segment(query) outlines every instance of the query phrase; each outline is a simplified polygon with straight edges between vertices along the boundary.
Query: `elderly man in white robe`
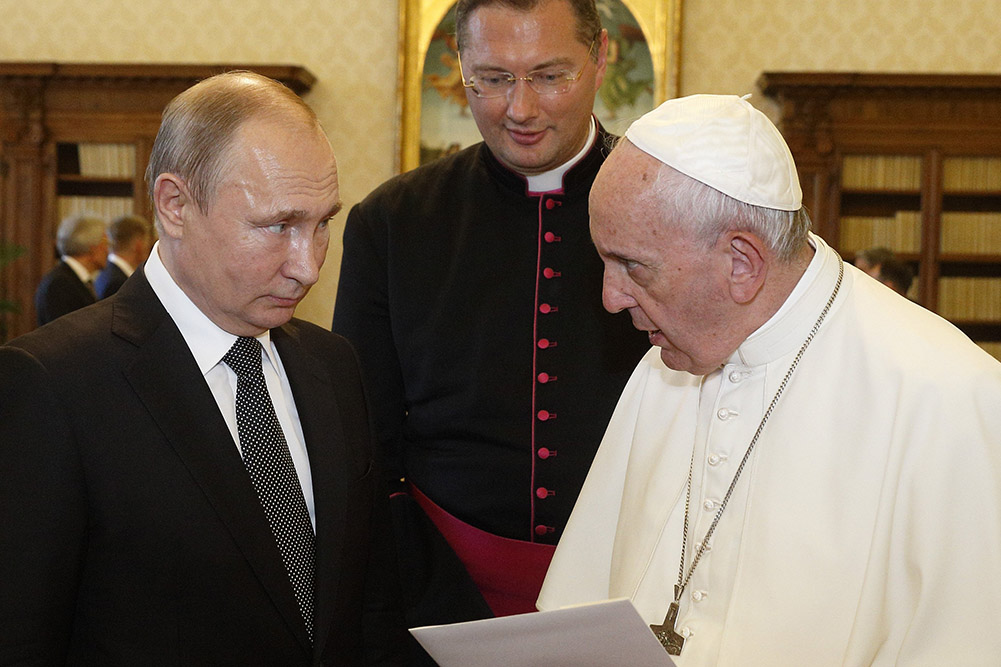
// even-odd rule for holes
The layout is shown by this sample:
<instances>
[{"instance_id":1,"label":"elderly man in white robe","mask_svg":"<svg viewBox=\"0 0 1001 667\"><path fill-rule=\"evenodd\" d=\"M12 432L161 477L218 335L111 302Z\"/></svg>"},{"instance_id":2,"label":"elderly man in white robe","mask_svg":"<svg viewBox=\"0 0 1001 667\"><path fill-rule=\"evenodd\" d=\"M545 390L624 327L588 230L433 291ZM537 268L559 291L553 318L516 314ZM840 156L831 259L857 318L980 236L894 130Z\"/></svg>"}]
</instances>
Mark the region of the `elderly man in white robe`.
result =
<instances>
[{"instance_id":1,"label":"elderly man in white robe","mask_svg":"<svg viewBox=\"0 0 1001 667\"><path fill-rule=\"evenodd\" d=\"M601 170L590 194L591 234L605 265L603 300L608 311L629 310L635 326L648 332L652 345L624 390L546 579L538 604L542 610L610 598L629 597L679 666L1001 665L1001 422L1001 366L950 324L849 265L809 228L793 159L776 128L743 98L703 95L668 101L633 124Z\"/></svg>"}]
</instances>

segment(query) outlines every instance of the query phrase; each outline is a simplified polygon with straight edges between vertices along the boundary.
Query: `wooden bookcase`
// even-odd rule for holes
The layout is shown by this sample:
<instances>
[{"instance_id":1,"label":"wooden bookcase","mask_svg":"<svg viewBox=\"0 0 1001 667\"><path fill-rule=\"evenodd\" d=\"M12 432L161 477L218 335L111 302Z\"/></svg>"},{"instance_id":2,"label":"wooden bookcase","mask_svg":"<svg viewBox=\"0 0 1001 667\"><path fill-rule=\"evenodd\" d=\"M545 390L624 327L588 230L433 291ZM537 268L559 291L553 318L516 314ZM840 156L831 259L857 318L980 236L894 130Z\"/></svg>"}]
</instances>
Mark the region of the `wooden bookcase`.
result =
<instances>
[{"instance_id":1,"label":"wooden bookcase","mask_svg":"<svg viewBox=\"0 0 1001 667\"><path fill-rule=\"evenodd\" d=\"M281 65L67 64L28 62L0 62L0 242L25 247L27 252L0 272L0 296L21 306L18 314L8 314L5 322L8 338L27 332L35 326L33 294L40 279L55 263L54 234L62 215L85 210L106 218L125 212L134 212L152 219L145 191L144 172L164 107L176 95L203 78L225 71L245 68L281 81L299 94L309 91L316 78L302 67Z\"/></svg>"},{"instance_id":2,"label":"wooden bookcase","mask_svg":"<svg viewBox=\"0 0 1001 667\"><path fill-rule=\"evenodd\" d=\"M805 72L765 72L758 81L761 90L780 104L780 128L797 162L806 204L813 218L815 231L850 260L859 249L880 245L889 247L914 267L917 277L911 294L920 304L947 317L995 356L1001 357L1001 76L946 74L876 74Z\"/></svg>"},{"instance_id":3,"label":"wooden bookcase","mask_svg":"<svg viewBox=\"0 0 1001 667\"><path fill-rule=\"evenodd\" d=\"M68 215L87 213L98 215L109 220L121 215L137 213L146 216L149 212L144 195L144 184L137 181L137 176L141 177L136 162L137 145L133 143L109 143L88 141L84 142L60 142L56 144L56 185L57 219L61 220Z\"/></svg>"}]
</instances>

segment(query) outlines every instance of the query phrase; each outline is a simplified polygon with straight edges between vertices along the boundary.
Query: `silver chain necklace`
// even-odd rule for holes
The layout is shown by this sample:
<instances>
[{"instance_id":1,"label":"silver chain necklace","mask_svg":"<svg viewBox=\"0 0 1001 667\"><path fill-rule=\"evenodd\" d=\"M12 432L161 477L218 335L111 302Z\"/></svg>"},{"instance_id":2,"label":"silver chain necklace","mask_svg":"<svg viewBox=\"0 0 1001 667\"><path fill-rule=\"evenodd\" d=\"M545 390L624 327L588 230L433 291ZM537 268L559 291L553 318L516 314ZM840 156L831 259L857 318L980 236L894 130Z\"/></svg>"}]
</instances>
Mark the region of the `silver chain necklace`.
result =
<instances>
[{"instance_id":1,"label":"silver chain necklace","mask_svg":"<svg viewBox=\"0 0 1001 667\"><path fill-rule=\"evenodd\" d=\"M741 474L765 426L806 350L814 338L827 315L840 289L844 273L844 264L840 256L835 253L838 257L839 265L839 274L832 293L814 325L795 357L760 422L754 434L707 532L695 553L691 564L686 572L684 567L687 550L687 538L689 530L690 499L691 495L695 448L693 449L687 481L682 546L678 582L674 587L674 600L670 605L663 624L650 626L653 631L667 652L672 655L680 655L685 643L685 637L676 631L676 626L681 597L718 524Z\"/></svg>"}]
</instances>

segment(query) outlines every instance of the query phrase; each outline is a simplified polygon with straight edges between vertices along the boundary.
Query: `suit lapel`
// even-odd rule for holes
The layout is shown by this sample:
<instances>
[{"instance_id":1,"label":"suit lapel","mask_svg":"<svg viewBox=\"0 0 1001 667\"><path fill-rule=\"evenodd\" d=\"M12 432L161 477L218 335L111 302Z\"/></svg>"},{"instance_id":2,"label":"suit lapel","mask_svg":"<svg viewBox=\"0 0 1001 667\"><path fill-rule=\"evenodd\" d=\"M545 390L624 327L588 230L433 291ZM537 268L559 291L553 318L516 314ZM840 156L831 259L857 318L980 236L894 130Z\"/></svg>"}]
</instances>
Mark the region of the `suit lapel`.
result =
<instances>
[{"instance_id":1,"label":"suit lapel","mask_svg":"<svg viewBox=\"0 0 1001 667\"><path fill-rule=\"evenodd\" d=\"M316 520L316 564L314 626L315 655L320 655L329 631L332 608L331 602L337 598L337 574L341 571L342 551L345 547L343 538L345 530L347 485L343 431L336 398L330 378L319 369L328 367L301 346L294 323L272 330L272 337L288 377L296 405L310 462Z\"/></svg>"},{"instance_id":2,"label":"suit lapel","mask_svg":"<svg viewBox=\"0 0 1001 667\"><path fill-rule=\"evenodd\" d=\"M136 272L115 296L112 332L138 347L135 359L123 372L174 451L184 464L230 533L291 630L308 651L309 642L293 591L267 520L225 421L179 330L164 310L141 270Z\"/></svg>"}]
</instances>

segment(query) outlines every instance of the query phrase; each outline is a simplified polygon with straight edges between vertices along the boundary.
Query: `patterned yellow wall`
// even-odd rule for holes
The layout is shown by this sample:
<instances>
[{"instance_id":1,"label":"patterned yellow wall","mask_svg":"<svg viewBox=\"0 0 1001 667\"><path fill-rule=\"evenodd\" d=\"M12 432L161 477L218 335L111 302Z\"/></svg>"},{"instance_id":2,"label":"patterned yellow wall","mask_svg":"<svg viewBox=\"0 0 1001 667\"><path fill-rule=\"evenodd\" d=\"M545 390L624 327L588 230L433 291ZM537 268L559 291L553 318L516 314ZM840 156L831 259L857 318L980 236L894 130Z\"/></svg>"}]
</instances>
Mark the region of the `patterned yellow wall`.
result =
<instances>
[{"instance_id":1,"label":"patterned yellow wall","mask_svg":"<svg viewBox=\"0 0 1001 667\"><path fill-rule=\"evenodd\" d=\"M1001 5L995 0L684 0L680 94L705 93L755 94L751 102L771 115L775 115L775 106L761 96L754 83L762 71L791 70L813 70L905 72L1001 73Z\"/></svg>"},{"instance_id":2,"label":"patterned yellow wall","mask_svg":"<svg viewBox=\"0 0 1001 667\"><path fill-rule=\"evenodd\" d=\"M132 0L0 0L0 60L84 61L91 62L278 62L305 65L319 78L308 98L326 127L339 158L344 202L350 207L395 170L397 115L396 89L398 0L213 0L206 2L149 3ZM1001 12L994 0L684 0L681 94L700 92L755 93L755 80L764 70L831 70L1001 73ZM340 255L339 240L333 246L319 284L300 308L300 316L329 325ZM752 101L771 114L775 111L759 93Z\"/></svg>"}]
</instances>

